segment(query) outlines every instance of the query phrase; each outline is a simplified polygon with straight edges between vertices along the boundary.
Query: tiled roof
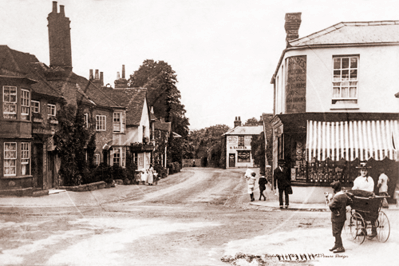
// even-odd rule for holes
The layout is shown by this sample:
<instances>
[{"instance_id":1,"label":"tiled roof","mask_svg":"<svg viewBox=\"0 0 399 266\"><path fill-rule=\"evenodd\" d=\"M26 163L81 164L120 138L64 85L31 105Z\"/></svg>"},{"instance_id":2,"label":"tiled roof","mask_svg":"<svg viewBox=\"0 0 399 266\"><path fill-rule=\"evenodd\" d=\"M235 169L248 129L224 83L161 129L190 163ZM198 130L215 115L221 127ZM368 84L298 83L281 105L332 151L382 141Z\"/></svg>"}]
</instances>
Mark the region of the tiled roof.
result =
<instances>
[{"instance_id":1,"label":"tiled roof","mask_svg":"<svg viewBox=\"0 0 399 266\"><path fill-rule=\"evenodd\" d=\"M119 105L127 108L126 111L126 125L131 125L136 126L140 125L141 118L144 105L145 100L146 102L147 89L143 88L136 88L116 89L103 87L103 91L115 102Z\"/></svg>"},{"instance_id":2,"label":"tiled roof","mask_svg":"<svg viewBox=\"0 0 399 266\"><path fill-rule=\"evenodd\" d=\"M263 126L261 125L259 126L238 126L230 130L223 135L259 135L262 131L263 133Z\"/></svg>"},{"instance_id":3,"label":"tiled roof","mask_svg":"<svg viewBox=\"0 0 399 266\"><path fill-rule=\"evenodd\" d=\"M165 131L170 132L171 130L171 122L163 122L159 120L158 120L156 121L155 121L154 125L154 129L157 130Z\"/></svg>"},{"instance_id":4,"label":"tiled roof","mask_svg":"<svg viewBox=\"0 0 399 266\"><path fill-rule=\"evenodd\" d=\"M372 43L376 44L381 43L399 43L399 21L371 21L369 22L341 22L322 30L304 37L293 40L289 42L291 46L296 47L301 46L316 45L339 44L359 44Z\"/></svg>"},{"instance_id":5,"label":"tiled roof","mask_svg":"<svg viewBox=\"0 0 399 266\"><path fill-rule=\"evenodd\" d=\"M36 83L32 84L32 90L37 93L51 96L60 98L62 97L60 93L45 80L44 72L49 68L44 64L39 62L35 56L28 53L25 53L11 49L6 45L0 45L0 72L9 73L13 75L22 76L32 79L36 81Z\"/></svg>"},{"instance_id":6,"label":"tiled roof","mask_svg":"<svg viewBox=\"0 0 399 266\"><path fill-rule=\"evenodd\" d=\"M82 100L89 100L89 102L94 103L98 106L107 107L122 107L117 102L113 101L112 97L106 93L105 93L104 89L98 87L87 79L81 76L76 75L76 80L78 87L78 92L83 96Z\"/></svg>"}]
</instances>

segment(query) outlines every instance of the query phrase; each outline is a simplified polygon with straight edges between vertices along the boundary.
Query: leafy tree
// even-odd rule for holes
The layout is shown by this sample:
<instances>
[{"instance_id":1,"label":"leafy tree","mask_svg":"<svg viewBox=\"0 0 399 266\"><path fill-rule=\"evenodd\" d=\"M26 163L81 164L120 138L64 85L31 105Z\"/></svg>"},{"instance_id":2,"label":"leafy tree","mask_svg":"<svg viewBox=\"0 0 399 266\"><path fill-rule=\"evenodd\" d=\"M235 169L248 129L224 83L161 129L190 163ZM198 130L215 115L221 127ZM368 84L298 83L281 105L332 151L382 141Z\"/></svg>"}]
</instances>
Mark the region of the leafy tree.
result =
<instances>
[{"instance_id":1,"label":"leafy tree","mask_svg":"<svg viewBox=\"0 0 399 266\"><path fill-rule=\"evenodd\" d=\"M262 132L257 136L253 136L251 142L251 151L254 161L255 164L259 165L260 169L260 173L264 175L265 173L265 146L265 142L264 133Z\"/></svg>"},{"instance_id":2,"label":"leafy tree","mask_svg":"<svg viewBox=\"0 0 399 266\"><path fill-rule=\"evenodd\" d=\"M88 143L90 139L90 135L89 130L85 128L83 110L73 105L64 105L61 111L57 113L57 118L59 122L59 129L54 136L54 142L61 158L61 166L59 172L59 174L65 185L81 185L85 171L87 169L87 165L85 155L85 147Z\"/></svg>"},{"instance_id":3,"label":"leafy tree","mask_svg":"<svg viewBox=\"0 0 399 266\"><path fill-rule=\"evenodd\" d=\"M129 82L130 87L147 87L147 97L149 106L153 106L155 116L159 118L163 118L168 122L172 122L172 132L175 132L182 136L182 139L174 139L171 133L170 139L168 142L168 151L171 155L169 159L180 162L184 152L182 146L186 141L189 130L189 119L185 116L186 112L185 107L180 101L181 97L180 91L176 88L177 80L177 75L170 65L163 61L145 60L138 70L133 73L133 75L130 75Z\"/></svg>"},{"instance_id":4,"label":"leafy tree","mask_svg":"<svg viewBox=\"0 0 399 266\"><path fill-rule=\"evenodd\" d=\"M262 125L263 122L261 121L259 121L254 117L249 119L245 122L244 126L255 126Z\"/></svg>"}]
</instances>

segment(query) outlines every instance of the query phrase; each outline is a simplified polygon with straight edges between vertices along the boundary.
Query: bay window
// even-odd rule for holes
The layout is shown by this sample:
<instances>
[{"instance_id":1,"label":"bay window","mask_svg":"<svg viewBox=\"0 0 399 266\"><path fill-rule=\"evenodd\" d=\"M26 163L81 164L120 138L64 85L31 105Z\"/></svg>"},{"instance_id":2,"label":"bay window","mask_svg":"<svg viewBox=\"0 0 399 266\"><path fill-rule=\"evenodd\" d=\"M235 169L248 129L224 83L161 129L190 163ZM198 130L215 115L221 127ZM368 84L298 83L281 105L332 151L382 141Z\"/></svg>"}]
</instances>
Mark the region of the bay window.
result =
<instances>
[{"instance_id":1,"label":"bay window","mask_svg":"<svg viewBox=\"0 0 399 266\"><path fill-rule=\"evenodd\" d=\"M17 87L15 86L3 86L3 118L8 119L17 119Z\"/></svg>"},{"instance_id":2,"label":"bay window","mask_svg":"<svg viewBox=\"0 0 399 266\"><path fill-rule=\"evenodd\" d=\"M29 118L30 112L30 91L26 90L21 90L21 119L24 120L30 120L30 116Z\"/></svg>"},{"instance_id":3,"label":"bay window","mask_svg":"<svg viewBox=\"0 0 399 266\"><path fill-rule=\"evenodd\" d=\"M16 176L17 153L17 143L13 142L5 142L4 145L4 176Z\"/></svg>"},{"instance_id":4,"label":"bay window","mask_svg":"<svg viewBox=\"0 0 399 266\"><path fill-rule=\"evenodd\" d=\"M29 175L30 173L30 143L22 142L21 145L21 167L22 175Z\"/></svg>"}]
</instances>

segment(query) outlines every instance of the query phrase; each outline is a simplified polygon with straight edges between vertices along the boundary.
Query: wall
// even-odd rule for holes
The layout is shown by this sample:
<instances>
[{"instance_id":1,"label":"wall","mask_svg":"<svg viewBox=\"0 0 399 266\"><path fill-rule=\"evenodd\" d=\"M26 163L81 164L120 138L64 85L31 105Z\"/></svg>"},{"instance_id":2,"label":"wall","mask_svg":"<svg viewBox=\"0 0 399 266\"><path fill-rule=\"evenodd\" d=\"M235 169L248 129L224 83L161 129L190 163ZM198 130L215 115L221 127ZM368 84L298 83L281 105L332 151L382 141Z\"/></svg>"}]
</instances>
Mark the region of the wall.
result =
<instances>
[{"instance_id":1,"label":"wall","mask_svg":"<svg viewBox=\"0 0 399 266\"><path fill-rule=\"evenodd\" d=\"M303 50L291 50L286 53L283 62L288 57L302 55L306 55L307 59L306 100L306 112L389 112L387 113L397 112L399 106L399 102L393 95L399 91L396 85L398 83L399 63L399 46L369 46L367 47L327 48L315 48ZM351 109L337 109L331 104L332 92L333 55L360 55L359 59L358 78L358 101L357 108ZM276 106L276 115L281 112L285 113L285 106L282 106L281 95L285 95L285 87L283 75L283 66L280 66L276 79L276 85L277 85L275 102Z\"/></svg>"}]
</instances>

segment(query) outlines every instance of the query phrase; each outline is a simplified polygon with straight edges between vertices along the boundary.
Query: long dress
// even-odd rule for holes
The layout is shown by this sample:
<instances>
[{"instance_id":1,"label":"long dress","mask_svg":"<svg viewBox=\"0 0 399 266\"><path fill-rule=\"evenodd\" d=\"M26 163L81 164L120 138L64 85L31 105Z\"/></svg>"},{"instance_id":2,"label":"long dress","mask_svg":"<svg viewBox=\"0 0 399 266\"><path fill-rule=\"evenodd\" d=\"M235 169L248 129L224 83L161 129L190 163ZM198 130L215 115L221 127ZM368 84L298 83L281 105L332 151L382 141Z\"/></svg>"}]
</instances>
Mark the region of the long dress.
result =
<instances>
[{"instance_id":1,"label":"long dress","mask_svg":"<svg viewBox=\"0 0 399 266\"><path fill-rule=\"evenodd\" d=\"M145 171L141 173L141 181L145 183L146 182L147 182L148 175L146 171Z\"/></svg>"},{"instance_id":2,"label":"long dress","mask_svg":"<svg viewBox=\"0 0 399 266\"><path fill-rule=\"evenodd\" d=\"M153 183L153 168L151 167L148 171L148 178L147 180L148 184L152 185Z\"/></svg>"}]
</instances>

